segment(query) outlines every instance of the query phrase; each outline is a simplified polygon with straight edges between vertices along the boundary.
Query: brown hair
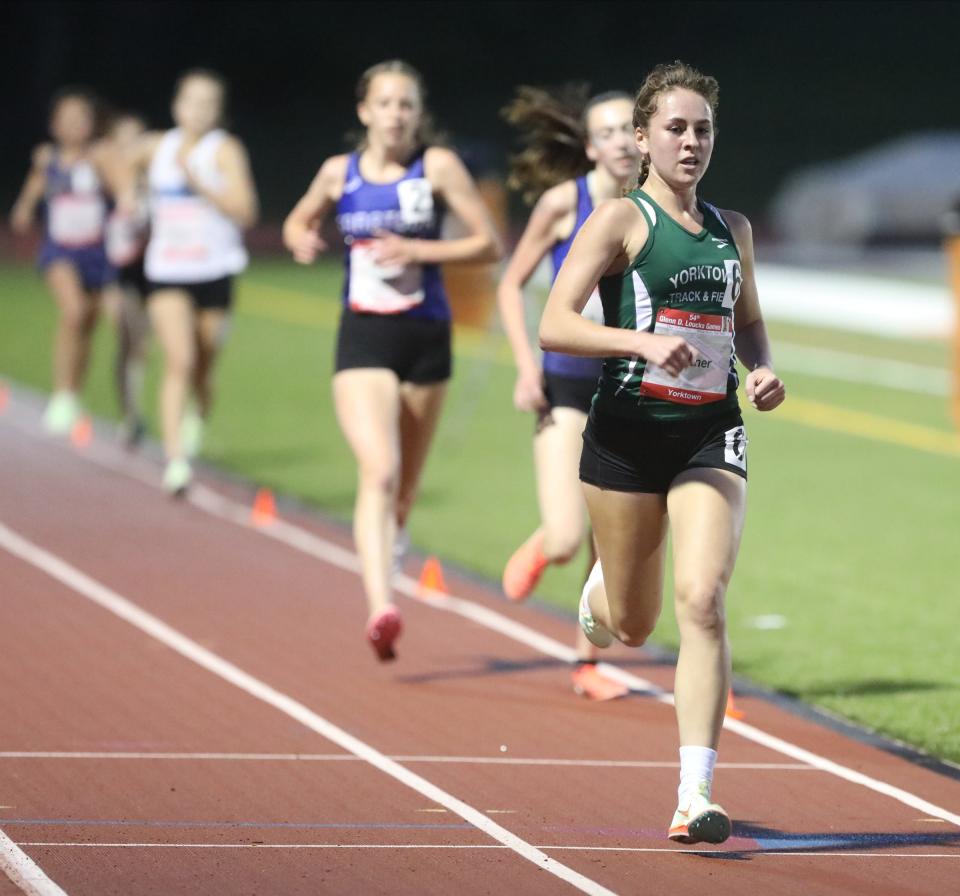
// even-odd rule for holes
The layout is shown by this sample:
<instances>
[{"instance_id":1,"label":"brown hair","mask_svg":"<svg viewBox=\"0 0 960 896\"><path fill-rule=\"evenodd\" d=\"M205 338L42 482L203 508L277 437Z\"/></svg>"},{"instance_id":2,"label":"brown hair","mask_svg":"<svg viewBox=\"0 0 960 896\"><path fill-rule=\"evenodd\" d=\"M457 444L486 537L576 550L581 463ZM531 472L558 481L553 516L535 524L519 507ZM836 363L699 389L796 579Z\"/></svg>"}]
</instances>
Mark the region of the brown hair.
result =
<instances>
[{"instance_id":1,"label":"brown hair","mask_svg":"<svg viewBox=\"0 0 960 896\"><path fill-rule=\"evenodd\" d=\"M70 100L76 100L86 104L91 114L92 122L91 139L95 140L103 136L106 130L107 118L105 105L101 98L93 89L83 85L69 85L58 89L51 98L48 109L48 114L51 121L62 102Z\"/></svg>"},{"instance_id":2,"label":"brown hair","mask_svg":"<svg viewBox=\"0 0 960 896\"><path fill-rule=\"evenodd\" d=\"M224 76L214 70L202 67L195 67L185 71L178 76L174 86L173 97L175 101L187 82L193 79L202 79L212 82L220 89L221 97L220 115L218 117L218 126L224 126L228 125L227 111L229 96L228 82Z\"/></svg>"},{"instance_id":3,"label":"brown hair","mask_svg":"<svg viewBox=\"0 0 960 896\"><path fill-rule=\"evenodd\" d=\"M553 90L524 85L518 87L515 98L500 111L504 119L519 129L524 148L511 158L507 186L519 192L527 203L533 204L544 191L564 181L587 173L593 166L586 153L587 129L586 122L590 110L599 104L618 99L632 99L626 92L610 91L590 97L588 84L572 83Z\"/></svg>"},{"instance_id":4,"label":"brown hair","mask_svg":"<svg viewBox=\"0 0 960 896\"><path fill-rule=\"evenodd\" d=\"M439 131L427 106L427 90L423 75L414 67L402 59L391 59L372 65L361 74L355 89L357 103L362 103L367 97L371 84L375 77L381 74L401 74L413 81L416 86L421 99L422 109L419 125L415 137L418 148L434 145L442 145L446 143L446 135ZM347 136L350 141L356 144L357 148L361 150L366 146L366 135L357 131L350 131Z\"/></svg>"},{"instance_id":5,"label":"brown hair","mask_svg":"<svg viewBox=\"0 0 960 896\"><path fill-rule=\"evenodd\" d=\"M675 88L683 88L697 93L707 101L712 111L715 134L718 109L719 86L716 79L677 59L672 63L658 65L648 74L639 90L635 100L633 120L635 128L648 129L650 120L656 112L659 96ZM649 157L642 157L638 179L638 186L642 186L649 173Z\"/></svg>"}]
</instances>

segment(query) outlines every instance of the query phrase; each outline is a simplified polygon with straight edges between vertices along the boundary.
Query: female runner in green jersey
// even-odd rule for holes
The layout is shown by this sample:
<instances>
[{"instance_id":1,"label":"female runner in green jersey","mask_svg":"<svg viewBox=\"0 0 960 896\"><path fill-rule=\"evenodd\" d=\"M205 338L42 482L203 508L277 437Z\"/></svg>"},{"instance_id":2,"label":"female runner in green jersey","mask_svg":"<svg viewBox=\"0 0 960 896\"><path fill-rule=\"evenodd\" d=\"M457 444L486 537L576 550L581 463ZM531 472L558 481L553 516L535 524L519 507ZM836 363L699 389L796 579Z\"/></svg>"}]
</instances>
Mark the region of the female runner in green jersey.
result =
<instances>
[{"instance_id":1,"label":"female runner in green jersey","mask_svg":"<svg viewBox=\"0 0 960 896\"><path fill-rule=\"evenodd\" d=\"M580 473L600 558L584 588L579 617L586 635L600 647L616 639L630 646L642 645L653 629L661 609L667 524L672 528L676 611L681 639L675 686L681 761L679 805L667 835L681 842L722 842L730 835L730 819L711 797L713 769L730 677L730 657L725 628L724 600L743 529L746 489L746 437L737 402L736 356L749 369L744 392L757 411L773 410L785 399L784 385L775 375L755 284L750 222L739 213L719 210L697 198L697 187L710 162L714 141L718 87L715 80L680 62L654 68L641 87L635 104L634 123L642 158L639 187L625 197L601 203L581 228L554 284L541 322L540 341L544 349L607 359L585 431ZM579 314L595 285L599 285L606 325L592 322Z\"/></svg>"}]
</instances>

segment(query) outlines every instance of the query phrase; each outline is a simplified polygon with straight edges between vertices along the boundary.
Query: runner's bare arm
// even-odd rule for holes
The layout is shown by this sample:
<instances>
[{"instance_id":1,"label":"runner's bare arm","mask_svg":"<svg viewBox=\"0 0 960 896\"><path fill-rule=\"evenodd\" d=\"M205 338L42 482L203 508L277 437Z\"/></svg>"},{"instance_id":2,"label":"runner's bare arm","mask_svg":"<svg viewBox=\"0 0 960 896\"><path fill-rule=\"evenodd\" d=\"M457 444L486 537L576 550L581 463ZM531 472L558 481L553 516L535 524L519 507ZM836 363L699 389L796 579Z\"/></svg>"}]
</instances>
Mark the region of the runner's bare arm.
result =
<instances>
[{"instance_id":1,"label":"runner's bare arm","mask_svg":"<svg viewBox=\"0 0 960 896\"><path fill-rule=\"evenodd\" d=\"M599 324L582 317L581 312L598 281L604 276L622 271L639 252L647 239L648 225L636 206L626 198L602 202L581 227L561 268L550 294L540 326L540 345L545 349L592 357L642 357L659 365L675 376L694 361L695 352L682 338L658 335Z\"/></svg>"},{"instance_id":2,"label":"runner's bare arm","mask_svg":"<svg viewBox=\"0 0 960 896\"><path fill-rule=\"evenodd\" d=\"M519 410L531 411L545 406L540 367L529 341L525 321L523 288L544 257L558 240L558 225L574 211L576 194L573 182L566 182L547 191L537 202L522 236L498 284L497 297L502 323L512 350L518 373L513 400Z\"/></svg>"},{"instance_id":3,"label":"runner's bare arm","mask_svg":"<svg viewBox=\"0 0 960 896\"><path fill-rule=\"evenodd\" d=\"M469 234L458 239L424 240L407 238L385 231L377 232L378 242L375 252L378 262L385 265L400 264L438 264L456 262L494 262L502 256L501 243L475 183L458 156L450 150L440 147L430 147L424 155L424 172L433 189L464 226Z\"/></svg>"},{"instance_id":4,"label":"runner's bare arm","mask_svg":"<svg viewBox=\"0 0 960 896\"><path fill-rule=\"evenodd\" d=\"M342 193L348 162L348 155L339 155L326 159L304 195L285 219L282 230L284 243L298 263L311 264L318 254L327 248L318 231L321 224L334 208Z\"/></svg>"},{"instance_id":5,"label":"runner's bare arm","mask_svg":"<svg viewBox=\"0 0 960 896\"><path fill-rule=\"evenodd\" d=\"M32 225L37 206L43 197L46 187L46 168L51 158L52 148L48 143L35 148L32 154L31 165L20 192L11 210L10 219L10 227L17 235L24 235L29 231Z\"/></svg>"},{"instance_id":6,"label":"runner's bare arm","mask_svg":"<svg viewBox=\"0 0 960 896\"><path fill-rule=\"evenodd\" d=\"M119 149L112 141L100 140L92 147L91 158L107 190L113 198L117 211L122 214L133 214L136 208L135 174L132 168Z\"/></svg>"},{"instance_id":7,"label":"runner's bare arm","mask_svg":"<svg viewBox=\"0 0 960 896\"><path fill-rule=\"evenodd\" d=\"M735 345L738 357L749 371L745 384L745 390L749 403L758 410L772 410L784 401L785 395L784 384L774 372L769 341L760 306L756 283L752 231L748 218L739 213L725 210L723 214L730 226L741 257L742 282L740 295L735 306Z\"/></svg>"}]
</instances>

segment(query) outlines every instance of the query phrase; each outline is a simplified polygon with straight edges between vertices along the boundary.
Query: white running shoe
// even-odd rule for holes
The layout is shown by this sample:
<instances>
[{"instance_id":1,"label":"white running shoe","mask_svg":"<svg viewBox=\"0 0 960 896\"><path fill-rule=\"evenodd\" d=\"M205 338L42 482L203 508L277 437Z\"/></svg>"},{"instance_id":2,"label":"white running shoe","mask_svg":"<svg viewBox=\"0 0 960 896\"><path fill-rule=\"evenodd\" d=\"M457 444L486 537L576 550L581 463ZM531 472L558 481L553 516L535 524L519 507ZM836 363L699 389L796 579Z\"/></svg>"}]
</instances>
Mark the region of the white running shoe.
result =
<instances>
[{"instance_id":1,"label":"white running shoe","mask_svg":"<svg viewBox=\"0 0 960 896\"><path fill-rule=\"evenodd\" d=\"M183 458L174 458L168 462L163 475L163 489L174 497L182 497L186 492L192 479L192 469L188 461Z\"/></svg>"},{"instance_id":2,"label":"white running shoe","mask_svg":"<svg viewBox=\"0 0 960 896\"><path fill-rule=\"evenodd\" d=\"M613 642L614 638L611 632L595 620L589 607L588 596L595 585L602 582L602 570L598 559L595 564L583 587L579 607L579 623L587 639L598 648L606 648Z\"/></svg>"},{"instance_id":3,"label":"white running shoe","mask_svg":"<svg viewBox=\"0 0 960 896\"><path fill-rule=\"evenodd\" d=\"M668 838L678 843L691 844L701 842L716 844L726 841L731 833L731 820L725 810L717 804L711 802L705 786L700 791L696 791L686 799L682 799L675 813L668 832Z\"/></svg>"},{"instance_id":4,"label":"white running shoe","mask_svg":"<svg viewBox=\"0 0 960 896\"><path fill-rule=\"evenodd\" d=\"M44 416L44 426L47 432L53 435L66 435L70 433L80 414L80 405L76 393L69 391L58 391L53 394L47 406Z\"/></svg>"}]
</instances>

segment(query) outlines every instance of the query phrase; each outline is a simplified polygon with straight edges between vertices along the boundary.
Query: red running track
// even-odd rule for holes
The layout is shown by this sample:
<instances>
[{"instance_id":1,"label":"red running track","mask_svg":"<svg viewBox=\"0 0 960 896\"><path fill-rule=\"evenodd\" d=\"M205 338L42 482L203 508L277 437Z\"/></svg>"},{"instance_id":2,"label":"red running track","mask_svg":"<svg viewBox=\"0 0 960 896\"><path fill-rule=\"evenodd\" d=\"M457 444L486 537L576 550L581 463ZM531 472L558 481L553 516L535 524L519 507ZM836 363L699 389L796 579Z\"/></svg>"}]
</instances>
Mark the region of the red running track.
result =
<instances>
[{"instance_id":1,"label":"red running track","mask_svg":"<svg viewBox=\"0 0 960 896\"><path fill-rule=\"evenodd\" d=\"M396 664L378 665L363 640L364 606L348 540L340 529L299 511L265 531L248 524L249 489L201 484L189 502L171 502L154 485L159 472L144 458L129 458L99 436L83 452L42 436L34 403L18 393L0 421L0 649L7 680L0 699L0 864L19 884L0 878L0 894L400 894L670 893L707 891L713 894L951 894L960 890L960 783L813 724L759 698L742 698L747 723L727 723L715 792L734 818L734 837L721 847L682 848L664 838L676 799L676 729L668 693L673 671L640 652L611 653L639 694L595 705L573 696L564 662L574 625L527 606L514 606L481 585L448 575L451 597L401 601L407 627Z\"/></svg>"}]
</instances>

